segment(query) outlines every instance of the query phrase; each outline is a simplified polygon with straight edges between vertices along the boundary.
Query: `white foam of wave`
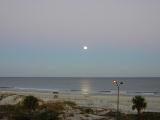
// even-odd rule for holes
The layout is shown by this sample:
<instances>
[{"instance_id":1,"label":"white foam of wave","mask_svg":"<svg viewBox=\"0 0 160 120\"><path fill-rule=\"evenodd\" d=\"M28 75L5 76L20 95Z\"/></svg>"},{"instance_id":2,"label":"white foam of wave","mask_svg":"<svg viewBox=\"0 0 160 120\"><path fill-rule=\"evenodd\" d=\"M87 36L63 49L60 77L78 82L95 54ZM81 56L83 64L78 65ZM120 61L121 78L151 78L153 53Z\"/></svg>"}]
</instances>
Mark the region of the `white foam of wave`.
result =
<instances>
[{"instance_id":1,"label":"white foam of wave","mask_svg":"<svg viewBox=\"0 0 160 120\"><path fill-rule=\"evenodd\" d=\"M47 91L45 92L49 91L47 92L54 92L52 91L57 92L60 90L56 89L47 89L33 88L26 88L18 87L14 87L14 89L18 90L31 91Z\"/></svg>"}]
</instances>

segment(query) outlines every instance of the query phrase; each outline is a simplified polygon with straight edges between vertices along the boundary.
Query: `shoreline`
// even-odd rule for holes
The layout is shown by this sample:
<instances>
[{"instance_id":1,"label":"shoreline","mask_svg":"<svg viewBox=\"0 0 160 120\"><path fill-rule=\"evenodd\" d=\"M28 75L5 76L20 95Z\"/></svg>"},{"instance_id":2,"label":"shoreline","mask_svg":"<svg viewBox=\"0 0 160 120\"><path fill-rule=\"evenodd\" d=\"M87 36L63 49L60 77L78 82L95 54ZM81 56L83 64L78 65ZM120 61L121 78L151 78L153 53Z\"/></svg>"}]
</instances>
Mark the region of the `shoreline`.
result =
<instances>
[{"instance_id":1,"label":"shoreline","mask_svg":"<svg viewBox=\"0 0 160 120\"><path fill-rule=\"evenodd\" d=\"M53 89L37 88L28 88L12 87L0 87L0 91L14 91L19 92L17 91L23 92L21 91L28 92L41 92L45 93L46 91L46 93L51 92L55 92L63 94L71 94L71 93L76 95L79 94L79 95L88 94L93 96L94 94L94 96L97 95L105 96L112 95L117 95L117 90L113 89L115 90L110 89L108 90L101 90L93 91L91 92L82 90L74 89L66 89L68 90L62 89ZM120 90L120 94L123 96L137 96L135 95L147 96L160 97L160 91L133 91L129 90L129 91L124 90Z\"/></svg>"}]
</instances>

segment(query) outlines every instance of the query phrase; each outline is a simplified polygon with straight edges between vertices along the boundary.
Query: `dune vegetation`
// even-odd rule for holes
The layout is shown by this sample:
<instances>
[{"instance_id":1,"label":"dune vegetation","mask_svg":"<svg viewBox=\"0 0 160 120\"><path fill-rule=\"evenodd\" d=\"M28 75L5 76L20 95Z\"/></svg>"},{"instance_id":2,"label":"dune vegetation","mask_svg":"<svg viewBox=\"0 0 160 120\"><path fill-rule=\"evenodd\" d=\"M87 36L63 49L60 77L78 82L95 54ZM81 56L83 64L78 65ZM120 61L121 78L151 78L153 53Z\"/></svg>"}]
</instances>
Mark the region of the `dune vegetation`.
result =
<instances>
[{"instance_id":1,"label":"dune vegetation","mask_svg":"<svg viewBox=\"0 0 160 120\"><path fill-rule=\"evenodd\" d=\"M23 98L19 103L12 105L0 105L0 120L114 120L116 117L116 111L111 109L106 109L90 107L79 106L75 103L71 101L49 101L45 102L33 96L23 96ZM160 113L158 112L142 112L141 110L147 107L147 104L144 97L138 96L134 96L132 100L133 104L132 109L137 109L138 113L139 114L133 114L119 113L119 120L156 120L160 119Z\"/></svg>"}]
</instances>

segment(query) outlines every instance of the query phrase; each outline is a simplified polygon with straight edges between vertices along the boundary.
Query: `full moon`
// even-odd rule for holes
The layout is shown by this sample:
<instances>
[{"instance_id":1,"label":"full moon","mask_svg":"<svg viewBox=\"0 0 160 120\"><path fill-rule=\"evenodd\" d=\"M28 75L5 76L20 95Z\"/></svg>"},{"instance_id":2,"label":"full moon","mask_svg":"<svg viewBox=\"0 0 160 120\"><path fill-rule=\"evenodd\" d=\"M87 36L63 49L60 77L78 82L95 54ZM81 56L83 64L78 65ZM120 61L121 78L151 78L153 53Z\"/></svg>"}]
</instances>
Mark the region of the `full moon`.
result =
<instances>
[{"instance_id":1,"label":"full moon","mask_svg":"<svg viewBox=\"0 0 160 120\"><path fill-rule=\"evenodd\" d=\"M83 46L83 49L86 50L89 48L87 46Z\"/></svg>"}]
</instances>

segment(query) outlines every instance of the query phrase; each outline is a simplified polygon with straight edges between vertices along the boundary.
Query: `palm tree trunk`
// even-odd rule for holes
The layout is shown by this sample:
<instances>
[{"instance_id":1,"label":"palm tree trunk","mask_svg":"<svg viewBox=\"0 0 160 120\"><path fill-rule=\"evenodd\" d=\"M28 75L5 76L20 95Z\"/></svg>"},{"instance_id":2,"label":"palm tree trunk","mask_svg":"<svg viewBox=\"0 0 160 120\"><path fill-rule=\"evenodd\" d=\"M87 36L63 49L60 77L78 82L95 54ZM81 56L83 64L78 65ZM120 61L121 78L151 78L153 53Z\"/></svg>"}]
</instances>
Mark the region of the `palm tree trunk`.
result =
<instances>
[{"instance_id":1,"label":"palm tree trunk","mask_svg":"<svg viewBox=\"0 0 160 120\"><path fill-rule=\"evenodd\" d=\"M141 110L137 110L138 112L138 120L141 120Z\"/></svg>"}]
</instances>

